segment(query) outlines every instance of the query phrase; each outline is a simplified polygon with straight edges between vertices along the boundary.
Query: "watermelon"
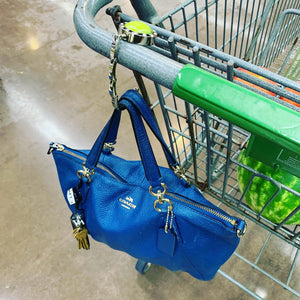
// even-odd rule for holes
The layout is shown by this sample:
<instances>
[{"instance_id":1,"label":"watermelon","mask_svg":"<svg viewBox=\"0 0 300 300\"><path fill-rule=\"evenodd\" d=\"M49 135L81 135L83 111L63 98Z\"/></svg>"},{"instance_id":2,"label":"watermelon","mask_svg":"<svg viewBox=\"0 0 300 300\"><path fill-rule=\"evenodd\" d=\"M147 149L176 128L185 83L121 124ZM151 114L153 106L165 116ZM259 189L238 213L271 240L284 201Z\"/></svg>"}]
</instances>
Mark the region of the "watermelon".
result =
<instances>
[{"instance_id":1,"label":"watermelon","mask_svg":"<svg viewBox=\"0 0 300 300\"><path fill-rule=\"evenodd\" d=\"M262 216L277 224L281 223L286 217L300 205L300 198L285 190L281 189L279 193L274 198L271 203L268 204L263 213ZM300 178L280 169L275 169L249 156L246 156L246 151L245 149L241 151L239 158L239 162L261 173L270 177L295 191L300 192ZM277 189L277 188L272 182L256 176L253 180L245 195L245 199L250 208L254 210L255 212L260 213L264 206L270 199ZM240 190L243 194L245 190L253 174L253 173L238 165L237 172L237 177ZM300 210L293 217L286 222L286 224L292 225L300 224Z\"/></svg>"}]
</instances>

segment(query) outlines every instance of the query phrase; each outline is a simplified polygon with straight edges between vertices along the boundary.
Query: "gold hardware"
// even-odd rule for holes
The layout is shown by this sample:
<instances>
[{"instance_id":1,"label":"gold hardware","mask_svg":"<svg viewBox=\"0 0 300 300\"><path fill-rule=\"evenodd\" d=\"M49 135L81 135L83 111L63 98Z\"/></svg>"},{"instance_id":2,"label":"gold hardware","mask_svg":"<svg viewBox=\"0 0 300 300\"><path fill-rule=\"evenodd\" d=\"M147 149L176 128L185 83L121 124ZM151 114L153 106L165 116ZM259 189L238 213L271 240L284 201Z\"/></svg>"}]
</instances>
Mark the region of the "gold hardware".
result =
<instances>
[{"instance_id":1,"label":"gold hardware","mask_svg":"<svg viewBox=\"0 0 300 300\"><path fill-rule=\"evenodd\" d=\"M173 170L176 176L181 178L184 179L189 185L190 181L189 178L185 175L186 171L184 168L178 165L174 168L173 169Z\"/></svg>"},{"instance_id":2,"label":"gold hardware","mask_svg":"<svg viewBox=\"0 0 300 300\"><path fill-rule=\"evenodd\" d=\"M119 46L121 40L136 44L150 46L154 43L154 39L157 37L157 33L153 30L146 24L142 22L138 21L133 21L126 23L121 23L119 26L118 33L114 37L111 47L110 52L109 77L109 93L112 99L112 103L115 109L119 109L119 98L116 89L117 78L116 75L116 68L118 61L117 57Z\"/></svg>"},{"instance_id":3,"label":"gold hardware","mask_svg":"<svg viewBox=\"0 0 300 300\"><path fill-rule=\"evenodd\" d=\"M162 211L161 209L157 207L158 204L162 205L162 204L166 203L165 202L169 204L168 209L168 211L172 211L173 209L173 204L171 201L171 200L164 198L164 194L165 195L167 190L167 186L163 183L161 183L161 185L163 188L163 190L159 190L155 193L153 192L152 187L151 185L149 188L149 193L153 196L157 197L157 198L154 203L154 206L155 210L161 213Z\"/></svg>"},{"instance_id":4,"label":"gold hardware","mask_svg":"<svg viewBox=\"0 0 300 300\"><path fill-rule=\"evenodd\" d=\"M65 149L63 145L57 143L53 143L52 145L51 143L48 151L47 154L51 154L54 150L55 149L58 151L64 151L64 149Z\"/></svg>"},{"instance_id":5,"label":"gold hardware","mask_svg":"<svg viewBox=\"0 0 300 300\"><path fill-rule=\"evenodd\" d=\"M162 186L164 190L163 191L159 190L158 189L157 193L154 193L152 190L152 186L149 187L149 193L153 196L157 197L158 199L163 198L164 194L165 195L167 188L167 186L163 183L161 183L161 187Z\"/></svg>"},{"instance_id":6,"label":"gold hardware","mask_svg":"<svg viewBox=\"0 0 300 300\"><path fill-rule=\"evenodd\" d=\"M163 204L165 202L169 204L168 208L168 212L172 211L173 209L173 204L171 200L165 198L159 199L155 200L154 205L155 210L159 212L160 214L162 211L161 209L157 207L157 204Z\"/></svg>"},{"instance_id":7,"label":"gold hardware","mask_svg":"<svg viewBox=\"0 0 300 300\"><path fill-rule=\"evenodd\" d=\"M84 163L82 164L83 170L79 170L77 171L77 175L81 180L84 177L88 178L87 179L87 183L90 183L91 181L91 176L94 175L94 170L91 170L86 167L85 167Z\"/></svg>"},{"instance_id":8,"label":"gold hardware","mask_svg":"<svg viewBox=\"0 0 300 300\"><path fill-rule=\"evenodd\" d=\"M104 149L105 149L111 152L114 150L114 144L116 144L111 142L109 143L104 143Z\"/></svg>"}]
</instances>

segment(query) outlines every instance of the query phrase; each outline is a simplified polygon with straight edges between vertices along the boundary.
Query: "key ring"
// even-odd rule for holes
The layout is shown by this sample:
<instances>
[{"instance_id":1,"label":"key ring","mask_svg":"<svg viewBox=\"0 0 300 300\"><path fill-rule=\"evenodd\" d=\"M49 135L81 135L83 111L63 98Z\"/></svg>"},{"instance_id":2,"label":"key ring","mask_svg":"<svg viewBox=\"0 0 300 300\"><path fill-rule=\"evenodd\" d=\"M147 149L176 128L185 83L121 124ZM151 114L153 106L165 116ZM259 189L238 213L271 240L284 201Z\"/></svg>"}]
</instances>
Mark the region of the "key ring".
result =
<instances>
[{"instance_id":1,"label":"key ring","mask_svg":"<svg viewBox=\"0 0 300 300\"><path fill-rule=\"evenodd\" d=\"M109 93L112 99L112 103L115 108L119 109L118 99L118 95L116 89L116 84L117 80L116 75L116 68L118 60L117 59L117 54L120 42L122 40L132 43L147 46L152 46L157 35L156 31L152 30L148 25L142 22L138 21L132 21L127 23L121 23L119 27L118 32L115 36L111 46L110 53L109 78L110 81L109 86Z\"/></svg>"}]
</instances>

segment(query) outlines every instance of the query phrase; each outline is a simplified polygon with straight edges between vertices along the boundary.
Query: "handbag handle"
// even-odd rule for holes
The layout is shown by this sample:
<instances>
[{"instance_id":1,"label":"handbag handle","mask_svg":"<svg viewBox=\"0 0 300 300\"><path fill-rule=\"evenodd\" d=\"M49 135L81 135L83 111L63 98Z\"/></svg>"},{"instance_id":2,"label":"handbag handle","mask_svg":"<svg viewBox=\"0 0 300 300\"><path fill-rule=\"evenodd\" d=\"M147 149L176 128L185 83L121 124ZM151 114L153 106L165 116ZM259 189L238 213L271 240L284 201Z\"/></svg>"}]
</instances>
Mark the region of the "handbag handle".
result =
<instances>
[{"instance_id":1,"label":"handbag handle","mask_svg":"<svg viewBox=\"0 0 300 300\"><path fill-rule=\"evenodd\" d=\"M152 132L160 143L163 149L165 155L168 162L171 167L176 168L177 165L178 167L178 163L176 159L165 142L157 125L157 124L154 119L151 111L142 96L135 90L129 90L123 94L121 98L130 101L135 107L146 122Z\"/></svg>"},{"instance_id":2,"label":"handbag handle","mask_svg":"<svg viewBox=\"0 0 300 300\"><path fill-rule=\"evenodd\" d=\"M136 110L134 106L130 102L124 99L119 102L119 106L120 110L115 109L110 119L107 123L98 137L87 157L87 159L85 163L85 167L90 170L94 169L100 157L103 148L107 138L113 136L109 133L113 130L117 128L116 124L119 120L119 116L121 115L121 111L127 109L130 115L132 124L134 131L140 155L143 165L146 177L152 187L157 187L161 185L161 175L156 161L148 138L145 128L140 115Z\"/></svg>"},{"instance_id":3,"label":"handbag handle","mask_svg":"<svg viewBox=\"0 0 300 300\"><path fill-rule=\"evenodd\" d=\"M142 97L134 90L130 90L122 96L119 102L120 106L120 110L115 110L112 116L100 134L92 148L87 158L85 165L88 169L93 169L96 165L99 159L105 142L109 141L114 141L116 137L121 114L121 110L127 109L130 115L138 147L145 172L146 177L151 185L154 187L160 186L162 180L158 166L143 123L141 118L141 114L148 125L163 147L165 154L170 165L175 168L178 164L176 160L168 148L164 141L154 120L150 110Z\"/></svg>"},{"instance_id":4,"label":"handbag handle","mask_svg":"<svg viewBox=\"0 0 300 300\"><path fill-rule=\"evenodd\" d=\"M132 103L141 115L146 122L149 127L160 143L163 149L166 159L170 166L174 169L179 166L176 159L165 142L156 123L154 119L151 111L141 95L135 90L129 90L123 94L119 102L125 99ZM110 143L114 144L116 140L120 118L118 119L116 118L113 125L107 138L106 143Z\"/></svg>"}]
</instances>

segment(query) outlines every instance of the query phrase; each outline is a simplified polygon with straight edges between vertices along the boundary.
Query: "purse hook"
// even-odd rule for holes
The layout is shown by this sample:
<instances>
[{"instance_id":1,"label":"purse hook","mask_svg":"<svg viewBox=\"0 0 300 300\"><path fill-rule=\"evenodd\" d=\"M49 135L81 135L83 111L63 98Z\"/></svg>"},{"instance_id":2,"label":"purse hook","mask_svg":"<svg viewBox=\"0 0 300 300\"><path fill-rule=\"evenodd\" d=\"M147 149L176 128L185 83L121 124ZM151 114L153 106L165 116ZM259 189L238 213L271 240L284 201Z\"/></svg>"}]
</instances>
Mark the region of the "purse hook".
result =
<instances>
[{"instance_id":1,"label":"purse hook","mask_svg":"<svg viewBox=\"0 0 300 300\"><path fill-rule=\"evenodd\" d=\"M141 45L149 46L153 45L155 39L157 35L156 31L152 30L146 23L139 21L130 21L132 22L122 23L119 25L118 32L115 36L111 46L110 53L109 76L109 94L111 95L112 101L114 108L119 109L119 98L116 89L116 84L117 80L116 75L116 68L118 60L117 58L118 54L119 46L121 40L126 41L130 43Z\"/></svg>"}]
</instances>

